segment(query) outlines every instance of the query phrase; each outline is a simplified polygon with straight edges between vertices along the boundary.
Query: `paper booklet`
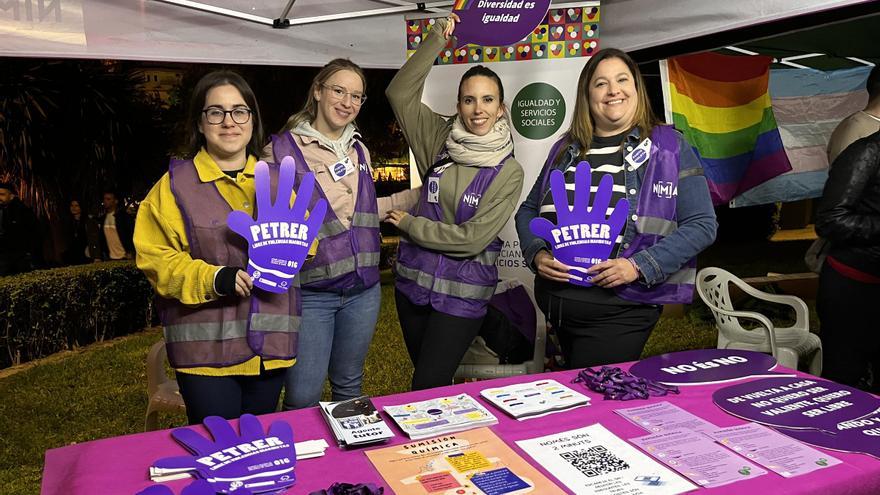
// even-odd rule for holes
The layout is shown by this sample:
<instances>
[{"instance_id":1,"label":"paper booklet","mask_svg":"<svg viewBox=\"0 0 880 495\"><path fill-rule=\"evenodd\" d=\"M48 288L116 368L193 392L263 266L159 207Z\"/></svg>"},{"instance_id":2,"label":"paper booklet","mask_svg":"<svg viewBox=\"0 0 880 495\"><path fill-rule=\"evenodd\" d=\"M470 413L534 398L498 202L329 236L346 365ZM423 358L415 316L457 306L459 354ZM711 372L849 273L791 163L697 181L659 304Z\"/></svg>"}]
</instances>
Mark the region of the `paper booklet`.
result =
<instances>
[{"instance_id":1,"label":"paper booklet","mask_svg":"<svg viewBox=\"0 0 880 495\"><path fill-rule=\"evenodd\" d=\"M364 452L395 494L454 495L460 494L477 495L506 495L523 494L546 495L563 495L563 491L524 459L518 455L487 427L463 432L453 433L439 437L371 450Z\"/></svg>"},{"instance_id":2,"label":"paper booklet","mask_svg":"<svg viewBox=\"0 0 880 495\"><path fill-rule=\"evenodd\" d=\"M481 394L484 398L509 415L519 420L543 416L552 413L565 411L576 407L589 405L590 398L551 379L546 379L527 383L522 383L509 386L482 390Z\"/></svg>"},{"instance_id":3,"label":"paper booklet","mask_svg":"<svg viewBox=\"0 0 880 495\"><path fill-rule=\"evenodd\" d=\"M295 443L296 457L297 461L325 455L325 451L328 447L327 442L323 439L317 439ZM194 470L186 468L171 469L161 468L151 466L149 469L149 476L151 481L158 482L163 482L188 478Z\"/></svg>"},{"instance_id":4,"label":"paper booklet","mask_svg":"<svg viewBox=\"0 0 880 495\"><path fill-rule=\"evenodd\" d=\"M385 441L395 435L380 416L379 412L368 397L362 396L350 400L338 402L319 402L323 417L330 427L339 445L345 447L371 444Z\"/></svg>"},{"instance_id":5,"label":"paper booklet","mask_svg":"<svg viewBox=\"0 0 880 495\"><path fill-rule=\"evenodd\" d=\"M697 487L671 470L656 462L621 439L599 424L532 439L515 442L538 463L576 494L608 495L625 493L629 495L675 495L693 490Z\"/></svg>"},{"instance_id":6,"label":"paper booklet","mask_svg":"<svg viewBox=\"0 0 880 495\"><path fill-rule=\"evenodd\" d=\"M439 398L394 406L384 406L385 412L391 416L402 430L412 439L419 439L496 424L498 419L467 393L459 395Z\"/></svg>"}]
</instances>

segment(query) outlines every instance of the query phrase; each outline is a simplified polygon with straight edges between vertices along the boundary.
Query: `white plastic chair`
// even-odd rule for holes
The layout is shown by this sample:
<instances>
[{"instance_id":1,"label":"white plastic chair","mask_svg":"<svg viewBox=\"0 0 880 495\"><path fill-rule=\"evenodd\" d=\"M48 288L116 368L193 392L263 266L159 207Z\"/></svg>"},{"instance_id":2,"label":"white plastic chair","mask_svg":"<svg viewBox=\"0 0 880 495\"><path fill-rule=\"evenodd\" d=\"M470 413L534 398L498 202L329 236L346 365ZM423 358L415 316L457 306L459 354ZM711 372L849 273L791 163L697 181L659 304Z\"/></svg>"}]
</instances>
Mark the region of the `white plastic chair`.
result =
<instances>
[{"instance_id":1,"label":"white plastic chair","mask_svg":"<svg viewBox=\"0 0 880 495\"><path fill-rule=\"evenodd\" d=\"M499 364L499 358L486 345L482 337L477 337L467 351L455 373L455 378L462 379L487 379L532 374L544 371L544 360L546 344L546 328L543 321L536 318L537 323L535 333L534 352L531 360L518 364ZM534 302L534 296L529 287L523 285L517 280L504 280L499 282L496 294L522 286L528 294L530 299Z\"/></svg>"},{"instance_id":2,"label":"white plastic chair","mask_svg":"<svg viewBox=\"0 0 880 495\"><path fill-rule=\"evenodd\" d=\"M167 376L165 369L165 364L167 357L164 339L154 344L148 352L146 368L148 404L145 416L145 431L155 431L158 427L158 415L159 411L185 413L186 408L178 387L177 381Z\"/></svg>"},{"instance_id":3,"label":"white plastic chair","mask_svg":"<svg viewBox=\"0 0 880 495\"><path fill-rule=\"evenodd\" d=\"M771 294L756 289L725 270L715 267L701 269L697 276L697 291L703 301L711 310L715 318L718 331L718 348L749 350L771 353L781 365L793 369L797 369L799 358L809 358L809 372L818 377L822 370L822 348L820 338L809 331L809 314L807 306L802 299L795 296ZM745 293L756 299L789 306L794 309L796 316L795 324L787 327L776 327L769 318L757 312L735 310L729 291L729 284L734 284ZM757 322L759 326L751 330L743 328L740 323L740 318Z\"/></svg>"}]
</instances>

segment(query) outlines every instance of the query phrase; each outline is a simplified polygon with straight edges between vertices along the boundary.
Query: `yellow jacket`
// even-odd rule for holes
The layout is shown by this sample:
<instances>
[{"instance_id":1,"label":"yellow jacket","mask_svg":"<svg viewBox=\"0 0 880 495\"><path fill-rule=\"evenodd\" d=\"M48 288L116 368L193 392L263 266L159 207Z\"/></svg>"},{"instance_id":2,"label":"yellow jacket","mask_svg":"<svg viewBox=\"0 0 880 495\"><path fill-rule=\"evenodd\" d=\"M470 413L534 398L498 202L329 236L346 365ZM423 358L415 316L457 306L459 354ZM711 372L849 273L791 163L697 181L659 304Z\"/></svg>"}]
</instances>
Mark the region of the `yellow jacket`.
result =
<instances>
[{"instance_id":1,"label":"yellow jacket","mask_svg":"<svg viewBox=\"0 0 880 495\"><path fill-rule=\"evenodd\" d=\"M134 242L136 249L136 262L160 296L175 299L187 305L198 305L215 299L218 295L214 289L214 278L222 266L216 266L199 259L192 258L183 218L171 189L170 177L167 171L153 187L140 205L134 229ZM250 155L244 168L234 180L224 173L203 148L193 159L200 181L213 182L221 195L232 208L253 215L255 203L254 169L257 159ZM259 375L261 359L258 355L242 364L220 368L209 367L178 369L177 371L193 374L216 376L243 375ZM286 368L294 364L295 360L267 360L263 364L266 369ZM315 255L317 242L310 249L309 255ZM291 205L296 196L292 192Z\"/></svg>"}]
</instances>

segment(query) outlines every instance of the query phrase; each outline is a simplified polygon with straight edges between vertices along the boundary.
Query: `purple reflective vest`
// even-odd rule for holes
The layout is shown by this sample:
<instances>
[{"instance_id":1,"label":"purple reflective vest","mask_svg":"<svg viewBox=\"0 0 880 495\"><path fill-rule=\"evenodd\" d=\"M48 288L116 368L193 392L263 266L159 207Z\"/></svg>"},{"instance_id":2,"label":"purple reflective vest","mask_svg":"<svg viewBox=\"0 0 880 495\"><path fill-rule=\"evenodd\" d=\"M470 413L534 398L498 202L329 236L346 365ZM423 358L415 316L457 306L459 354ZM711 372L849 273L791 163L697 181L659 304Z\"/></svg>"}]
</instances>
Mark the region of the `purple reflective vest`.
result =
<instances>
[{"instance_id":1,"label":"purple reflective vest","mask_svg":"<svg viewBox=\"0 0 880 495\"><path fill-rule=\"evenodd\" d=\"M481 254L468 258L454 258L422 247L401 237L395 270L396 276L396 288L415 305L431 305L435 310L451 315L468 318L476 318L485 316L488 302L493 295L498 281L496 262L503 244L497 236ZM455 222L458 226L473 217L479 205L479 201L501 169L507 157L496 167L481 168L463 193L456 210ZM428 203L428 193L438 194L438 191L429 191L431 184L438 184L445 167L434 168L423 184L420 200L413 214L435 221L442 221L443 214L439 203Z\"/></svg>"},{"instance_id":2,"label":"purple reflective vest","mask_svg":"<svg viewBox=\"0 0 880 495\"><path fill-rule=\"evenodd\" d=\"M196 307L184 305L179 300L157 297L157 304L163 325L168 359L173 368L206 367L226 367L242 363L256 356L266 359L290 360L296 357L297 342L301 311L300 290L295 285L285 294L275 294L255 289L249 298L234 296L223 296ZM232 210L213 182L202 182L192 160L172 160L169 167L171 189L183 219L192 258L203 260L211 265L245 267L248 261L246 241L227 227L226 218ZM272 189L277 188L279 166L272 164L270 170Z\"/></svg>"},{"instance_id":3,"label":"purple reflective vest","mask_svg":"<svg viewBox=\"0 0 880 495\"><path fill-rule=\"evenodd\" d=\"M652 143L650 157L641 185L635 211L637 218L635 222L636 233L628 247L620 253L618 257L627 258L637 252L653 246L677 229L676 197L654 194L650 185L659 183L671 185L672 190L677 190L679 181L679 145L672 126L660 125L654 127L651 136ZM649 287L639 283L625 284L614 289L621 298L632 301L650 304L665 304L688 303L692 301L696 278L696 257L689 259L677 272L672 274L662 283Z\"/></svg>"},{"instance_id":4,"label":"purple reflective vest","mask_svg":"<svg viewBox=\"0 0 880 495\"><path fill-rule=\"evenodd\" d=\"M358 189L353 215L348 229L342 224L330 205L318 235L319 248L316 256L306 262L298 276L302 287L309 290L341 290L356 287L368 288L379 282L379 264L380 254L379 221L375 188L366 158L360 143L354 143L358 158ZM286 156L293 156L296 162L296 186L300 184L302 177L310 170L299 147L290 132L272 136L273 153L277 161ZM317 185L310 205L310 209L319 198L327 198L321 187Z\"/></svg>"}]
</instances>

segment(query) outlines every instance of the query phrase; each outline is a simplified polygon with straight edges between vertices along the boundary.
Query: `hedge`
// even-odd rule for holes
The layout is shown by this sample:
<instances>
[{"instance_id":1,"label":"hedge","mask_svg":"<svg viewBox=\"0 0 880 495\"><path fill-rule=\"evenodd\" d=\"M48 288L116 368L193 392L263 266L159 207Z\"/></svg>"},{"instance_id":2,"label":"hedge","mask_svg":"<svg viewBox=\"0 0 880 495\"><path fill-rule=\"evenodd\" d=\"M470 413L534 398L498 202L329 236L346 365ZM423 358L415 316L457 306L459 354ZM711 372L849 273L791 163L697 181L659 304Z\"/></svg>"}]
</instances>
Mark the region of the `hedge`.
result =
<instances>
[{"instance_id":1,"label":"hedge","mask_svg":"<svg viewBox=\"0 0 880 495\"><path fill-rule=\"evenodd\" d=\"M154 317L152 288L144 276L131 261L118 261L38 271L0 278L0 369L32 360L57 352L135 332L151 325Z\"/></svg>"}]
</instances>

